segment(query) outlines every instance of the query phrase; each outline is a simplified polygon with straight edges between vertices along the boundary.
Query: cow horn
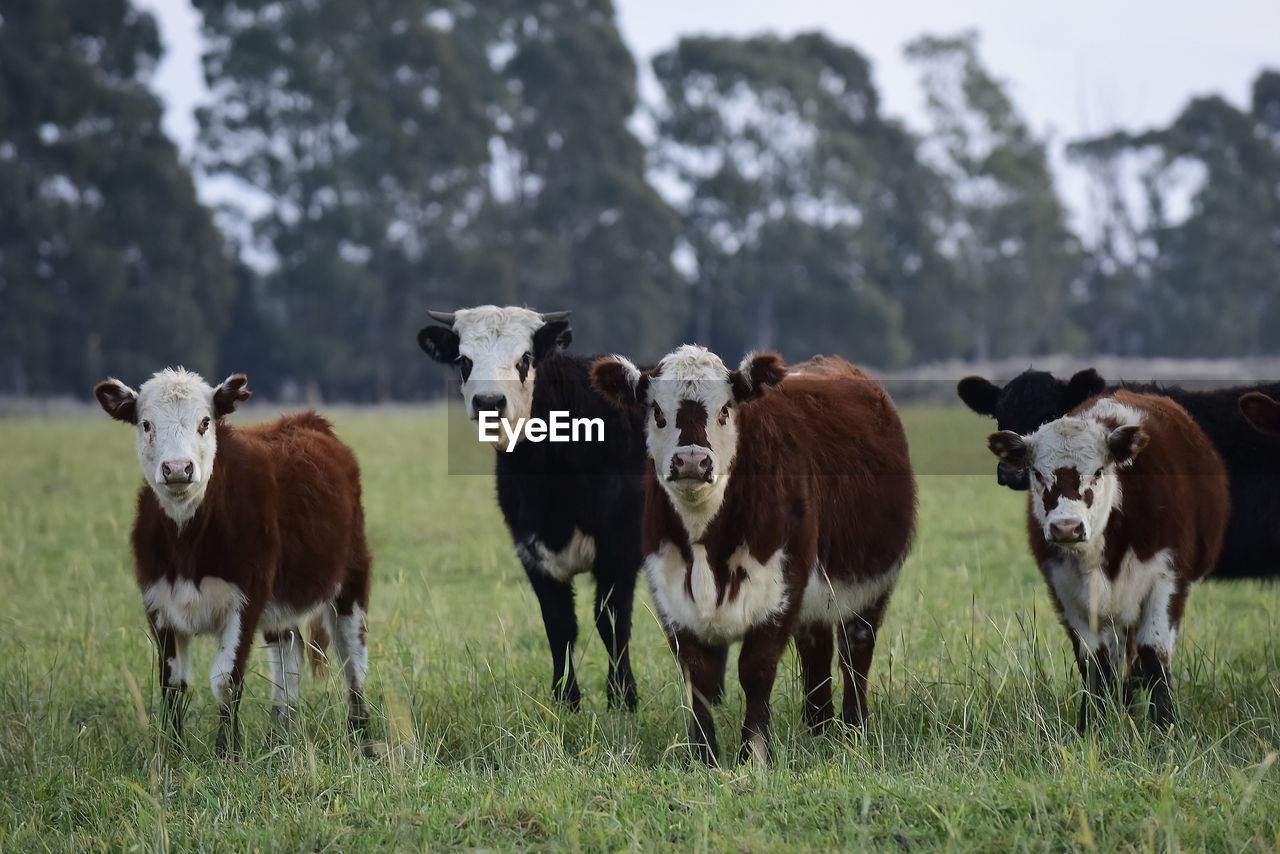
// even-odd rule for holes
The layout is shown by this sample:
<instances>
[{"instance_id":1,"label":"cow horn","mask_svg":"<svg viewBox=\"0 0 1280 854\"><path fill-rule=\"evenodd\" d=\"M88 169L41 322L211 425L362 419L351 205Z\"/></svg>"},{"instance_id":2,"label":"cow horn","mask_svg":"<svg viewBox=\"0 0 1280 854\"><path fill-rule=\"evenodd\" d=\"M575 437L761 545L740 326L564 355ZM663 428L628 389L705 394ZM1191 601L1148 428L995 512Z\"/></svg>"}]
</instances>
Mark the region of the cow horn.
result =
<instances>
[{"instance_id":1,"label":"cow horn","mask_svg":"<svg viewBox=\"0 0 1280 854\"><path fill-rule=\"evenodd\" d=\"M571 314L571 310L565 310L567 311L549 312L541 313L541 317L544 322L549 322L567 320Z\"/></svg>"},{"instance_id":2,"label":"cow horn","mask_svg":"<svg viewBox=\"0 0 1280 854\"><path fill-rule=\"evenodd\" d=\"M455 321L455 312L445 312L428 310L427 314L430 318L447 326L452 327Z\"/></svg>"}]
</instances>

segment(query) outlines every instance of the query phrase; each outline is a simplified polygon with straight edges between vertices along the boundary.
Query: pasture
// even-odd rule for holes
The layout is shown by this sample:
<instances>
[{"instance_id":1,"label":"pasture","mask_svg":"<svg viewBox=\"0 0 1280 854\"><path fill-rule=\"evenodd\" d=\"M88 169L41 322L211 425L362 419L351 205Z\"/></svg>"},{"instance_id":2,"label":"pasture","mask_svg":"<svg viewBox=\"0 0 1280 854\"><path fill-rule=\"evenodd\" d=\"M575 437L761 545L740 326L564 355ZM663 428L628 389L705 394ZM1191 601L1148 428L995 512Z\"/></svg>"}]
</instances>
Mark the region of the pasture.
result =
<instances>
[{"instance_id":1,"label":"pasture","mask_svg":"<svg viewBox=\"0 0 1280 854\"><path fill-rule=\"evenodd\" d=\"M768 769L691 767L687 761L682 683L641 580L632 646L641 704L634 715L605 710L604 652L589 618L590 596L579 593L581 713L570 715L550 702L550 662L537 605L502 525L489 475L448 475L443 408L328 413L361 460L374 578L369 624L370 682L377 756L365 758L345 734L345 696L336 667L320 682L304 678L298 726L285 739L271 733L266 653L255 647L242 710L246 757L231 765L211 755L217 715L207 685L213 642L196 639L186 756L167 751L153 722L159 706L153 651L134 580L128 538L140 476L129 431L100 413L87 418L0 420L0 851L385 851L470 848L547 850L1135 850L1280 850L1280 585L1210 582L1193 591L1174 663L1179 724L1169 737L1114 711L1095 734L1075 736L1079 680L1066 640L1025 544L1022 496L997 487L985 440L993 423L958 407L904 410L920 485L919 534L881 632L871 679L871 720L864 735L835 731L814 739L803 729L795 658L787 654L774 694L774 765ZM732 656L726 704L717 711L724 759L733 759L743 710ZM272 407L250 403L232 423L271 417Z\"/></svg>"}]
</instances>

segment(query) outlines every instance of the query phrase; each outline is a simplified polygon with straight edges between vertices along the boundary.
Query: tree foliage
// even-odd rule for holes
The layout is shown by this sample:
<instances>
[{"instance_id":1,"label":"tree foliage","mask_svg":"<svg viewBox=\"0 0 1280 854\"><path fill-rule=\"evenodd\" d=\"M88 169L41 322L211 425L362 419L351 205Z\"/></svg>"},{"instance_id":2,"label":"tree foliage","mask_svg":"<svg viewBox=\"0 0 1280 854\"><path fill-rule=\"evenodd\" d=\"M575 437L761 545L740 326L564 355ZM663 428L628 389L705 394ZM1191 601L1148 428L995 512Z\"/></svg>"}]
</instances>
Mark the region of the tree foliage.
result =
<instances>
[{"instance_id":1,"label":"tree foliage","mask_svg":"<svg viewBox=\"0 0 1280 854\"><path fill-rule=\"evenodd\" d=\"M122 0L0 1L0 389L22 393L85 392L106 372L134 378L151 373L159 362L182 363L208 372L217 368L217 342L227 321L233 291L222 241L207 210L198 203L191 177L160 125L162 109L146 83L161 53L155 22Z\"/></svg>"},{"instance_id":2,"label":"tree foliage","mask_svg":"<svg viewBox=\"0 0 1280 854\"><path fill-rule=\"evenodd\" d=\"M817 33L785 40L770 36L748 39L687 38L653 61L663 91L655 169L680 186L683 235L696 266L694 338L727 353L753 347L775 347L794 357L829 350L888 367L904 363L913 355L903 307L935 277L946 278L929 221L929 211L943 188L915 156L916 142L900 124L881 115L868 63L862 55Z\"/></svg>"},{"instance_id":3,"label":"tree foliage","mask_svg":"<svg viewBox=\"0 0 1280 854\"><path fill-rule=\"evenodd\" d=\"M147 85L161 52L155 23L124 0L0 0L0 391L80 393L106 372L136 378L178 362L208 372L248 370L268 396L293 388L354 400L405 398L444 388L414 342L426 310L494 302L574 310L577 347L652 359L690 339L731 357L751 348L779 348L791 360L831 351L882 369L937 359L1039 355L1054 350L1202 356L1280 351L1280 72L1260 73L1244 108L1214 96L1194 99L1168 127L1109 134L1068 147L1095 187L1086 248L1072 231L1050 169L1049 146L1019 112L1008 86L983 65L976 34L918 37L905 51L920 72L929 123L917 133L883 112L867 58L822 34L683 39L652 61L661 98L640 104L635 61L622 41L610 0L191 0L202 15L209 100L201 112L196 166L239 185L242 204L215 217L197 198L188 169L160 128L161 107Z\"/></svg>"},{"instance_id":4,"label":"tree foliage","mask_svg":"<svg viewBox=\"0 0 1280 854\"><path fill-rule=\"evenodd\" d=\"M1169 126L1137 133L1120 132L1074 144L1070 153L1089 168L1111 200L1104 212L1088 293L1090 309L1120 303L1133 307L1122 315L1127 324L1120 330L1105 326L1095 330L1095 347L1192 357L1280 352L1280 74L1268 70L1255 79L1250 109L1239 109L1217 96L1194 98ZM1137 176L1143 191L1135 201L1114 188L1109 177L1126 169Z\"/></svg>"},{"instance_id":5,"label":"tree foliage","mask_svg":"<svg viewBox=\"0 0 1280 854\"><path fill-rule=\"evenodd\" d=\"M923 156L942 173L948 185L948 205L935 209L944 221L944 247L954 275L953 288L944 300L916 306L917 332L928 348L922 355L932 358L959 355L981 359L1019 354L1041 354L1078 345L1067 311L1072 283L1079 274L1081 254L1055 187L1044 141L1036 137L1016 109L1004 85L980 63L977 34L970 32L952 37L921 36L907 46L906 54L920 69L931 126Z\"/></svg>"}]
</instances>

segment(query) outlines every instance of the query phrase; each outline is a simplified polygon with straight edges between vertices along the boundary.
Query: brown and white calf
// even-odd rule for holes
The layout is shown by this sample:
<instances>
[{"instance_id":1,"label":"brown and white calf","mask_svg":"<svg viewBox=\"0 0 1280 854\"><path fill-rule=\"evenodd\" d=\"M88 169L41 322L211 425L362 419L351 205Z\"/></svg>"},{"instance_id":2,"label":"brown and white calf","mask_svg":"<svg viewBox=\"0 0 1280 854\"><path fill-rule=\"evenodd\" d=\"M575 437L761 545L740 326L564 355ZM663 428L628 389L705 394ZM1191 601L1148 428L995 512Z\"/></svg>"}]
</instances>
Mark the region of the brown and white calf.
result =
<instances>
[{"instance_id":1,"label":"brown and white calf","mask_svg":"<svg viewBox=\"0 0 1280 854\"><path fill-rule=\"evenodd\" d=\"M1066 417L1050 422L1024 438L1009 430L989 436L990 450L1005 463L1031 471L1027 519L1030 547L1073 644L1085 690L1077 727L1085 731L1092 708L1100 712L1105 698L1122 679L1126 707L1136 687L1150 691L1149 712L1157 727L1167 728L1174 720L1171 686L1171 660L1190 585L1208 575L1218 559L1230 512L1226 469L1210 441L1181 406L1166 397L1120 390L1085 402Z\"/></svg>"},{"instance_id":2,"label":"brown and white calf","mask_svg":"<svg viewBox=\"0 0 1280 854\"><path fill-rule=\"evenodd\" d=\"M690 735L695 757L713 764L717 748L710 708L722 691L728 643L742 640L738 674L747 699L740 758L767 761L771 693L779 661L790 638L795 637L806 695L805 720L815 730L833 718L831 675L834 627L844 679L843 720L857 726L866 716L866 683L878 629L914 532L915 490L905 435L889 396L875 383L844 360L826 358L812 374L790 377L777 354L749 355L735 371L702 347L683 346L665 357L656 368L643 371L617 355L595 362L592 382L616 406L646 410L647 472L642 546L652 595L689 688L692 713Z\"/></svg>"},{"instance_id":3,"label":"brown and white calf","mask_svg":"<svg viewBox=\"0 0 1280 854\"><path fill-rule=\"evenodd\" d=\"M334 435L329 422L314 413L288 416L266 425L236 429L223 418L251 396L245 375L233 375L213 389L198 375L179 368L159 371L136 391L113 379L97 384L94 395L112 417L136 426L137 453L144 476L132 538L138 584L157 645L166 724L181 739L183 700L191 669L187 643L193 635L214 635L219 647L210 674L211 691L221 710L216 747L219 754L239 753L238 710L245 670L255 631L261 629L267 642L277 717L285 724L297 697L304 648L298 625L319 614L343 664L349 696L349 722L358 733L366 726L369 712L363 695L367 664L365 631L371 564L365 537L359 469L353 452Z\"/></svg>"}]
</instances>

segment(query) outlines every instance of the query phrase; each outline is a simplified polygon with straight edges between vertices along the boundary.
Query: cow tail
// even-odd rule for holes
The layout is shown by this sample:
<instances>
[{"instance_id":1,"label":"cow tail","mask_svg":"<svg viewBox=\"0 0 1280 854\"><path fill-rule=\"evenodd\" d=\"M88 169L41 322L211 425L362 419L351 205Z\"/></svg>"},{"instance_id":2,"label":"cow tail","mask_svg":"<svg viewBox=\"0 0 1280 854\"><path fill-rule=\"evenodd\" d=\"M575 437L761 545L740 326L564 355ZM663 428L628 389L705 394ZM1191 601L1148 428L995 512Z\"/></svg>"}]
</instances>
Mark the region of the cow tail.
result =
<instances>
[{"instance_id":1,"label":"cow tail","mask_svg":"<svg viewBox=\"0 0 1280 854\"><path fill-rule=\"evenodd\" d=\"M313 678L322 678L325 673L327 660L326 651L330 641L322 616L316 616L309 623L310 640L307 644L308 657Z\"/></svg>"}]
</instances>

